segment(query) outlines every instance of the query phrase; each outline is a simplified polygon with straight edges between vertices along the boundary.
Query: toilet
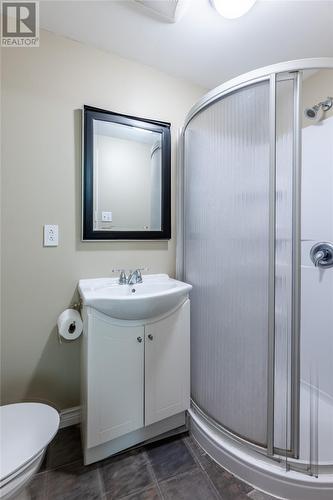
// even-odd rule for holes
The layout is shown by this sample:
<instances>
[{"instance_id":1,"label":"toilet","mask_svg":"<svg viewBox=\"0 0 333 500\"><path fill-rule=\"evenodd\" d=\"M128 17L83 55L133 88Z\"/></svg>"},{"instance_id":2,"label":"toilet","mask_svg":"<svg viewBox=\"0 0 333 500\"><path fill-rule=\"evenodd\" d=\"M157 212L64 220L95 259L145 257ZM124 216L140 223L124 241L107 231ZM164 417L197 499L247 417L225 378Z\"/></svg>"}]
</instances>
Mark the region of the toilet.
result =
<instances>
[{"instance_id":1,"label":"toilet","mask_svg":"<svg viewBox=\"0 0 333 500\"><path fill-rule=\"evenodd\" d=\"M24 489L33 476L38 470L42 462L46 448L57 432L59 427L59 414L55 409L45 404L35 403L20 403L7 405L0 407L0 498L4 500L6 499L25 498L25 493Z\"/></svg>"}]
</instances>

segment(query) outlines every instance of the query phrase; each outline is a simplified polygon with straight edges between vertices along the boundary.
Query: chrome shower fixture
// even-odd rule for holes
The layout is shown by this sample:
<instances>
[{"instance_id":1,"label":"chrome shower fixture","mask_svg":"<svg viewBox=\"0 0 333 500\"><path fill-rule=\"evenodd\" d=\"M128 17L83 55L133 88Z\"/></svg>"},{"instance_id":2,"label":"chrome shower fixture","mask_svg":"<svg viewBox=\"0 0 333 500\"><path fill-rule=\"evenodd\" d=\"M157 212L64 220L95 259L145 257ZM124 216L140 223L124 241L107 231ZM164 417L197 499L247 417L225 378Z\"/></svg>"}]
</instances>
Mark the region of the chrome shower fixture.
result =
<instances>
[{"instance_id":1,"label":"chrome shower fixture","mask_svg":"<svg viewBox=\"0 0 333 500\"><path fill-rule=\"evenodd\" d=\"M305 117L311 120L318 121L320 121L323 117L324 113L331 109L333 105L333 98L331 97L327 97L326 100L322 101L310 108L306 108L304 111Z\"/></svg>"}]
</instances>

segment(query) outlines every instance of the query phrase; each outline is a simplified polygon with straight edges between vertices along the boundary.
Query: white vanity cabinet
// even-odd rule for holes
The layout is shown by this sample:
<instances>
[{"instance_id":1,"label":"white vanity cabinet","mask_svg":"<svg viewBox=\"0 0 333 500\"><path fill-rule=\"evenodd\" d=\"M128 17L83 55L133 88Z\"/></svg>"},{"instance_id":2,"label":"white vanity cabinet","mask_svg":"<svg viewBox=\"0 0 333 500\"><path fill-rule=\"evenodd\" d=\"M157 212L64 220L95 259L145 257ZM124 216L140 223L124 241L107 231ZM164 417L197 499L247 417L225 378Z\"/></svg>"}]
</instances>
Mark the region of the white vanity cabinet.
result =
<instances>
[{"instance_id":1,"label":"white vanity cabinet","mask_svg":"<svg viewBox=\"0 0 333 500\"><path fill-rule=\"evenodd\" d=\"M185 425L185 410L189 408L190 400L190 302L188 297L182 304L168 313L151 320L132 321L115 319L90 307L83 307L84 330L82 350L83 354L82 365L83 370L82 399L82 425L85 463L91 463L146 440Z\"/></svg>"},{"instance_id":2,"label":"white vanity cabinet","mask_svg":"<svg viewBox=\"0 0 333 500\"><path fill-rule=\"evenodd\" d=\"M88 422L87 444L90 448L123 435L144 426L144 413L143 409L144 397L144 326L126 326L113 324L107 316L93 312L89 318L89 328L91 328L91 334L88 340Z\"/></svg>"},{"instance_id":3,"label":"white vanity cabinet","mask_svg":"<svg viewBox=\"0 0 333 500\"><path fill-rule=\"evenodd\" d=\"M190 303L188 299L177 311L163 319L145 326L145 425L149 425L171 416L189 408L190 390L190 334L189 323Z\"/></svg>"}]
</instances>

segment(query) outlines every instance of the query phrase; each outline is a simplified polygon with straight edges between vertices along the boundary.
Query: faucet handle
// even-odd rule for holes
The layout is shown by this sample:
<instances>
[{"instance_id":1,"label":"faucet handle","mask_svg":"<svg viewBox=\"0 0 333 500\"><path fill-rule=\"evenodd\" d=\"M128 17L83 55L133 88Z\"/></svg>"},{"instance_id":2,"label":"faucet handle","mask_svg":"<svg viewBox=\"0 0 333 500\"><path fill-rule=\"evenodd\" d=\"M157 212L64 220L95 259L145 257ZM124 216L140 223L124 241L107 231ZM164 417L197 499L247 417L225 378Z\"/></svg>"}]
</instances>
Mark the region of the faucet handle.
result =
<instances>
[{"instance_id":1,"label":"faucet handle","mask_svg":"<svg viewBox=\"0 0 333 500\"><path fill-rule=\"evenodd\" d=\"M319 242L312 247L310 251L310 256L312 261L316 267L323 268L328 268L333 267L333 244L329 242Z\"/></svg>"},{"instance_id":2,"label":"faucet handle","mask_svg":"<svg viewBox=\"0 0 333 500\"><path fill-rule=\"evenodd\" d=\"M320 266L320 262L324 259L326 254L323 250L320 250L316 252L313 257L313 260L315 267L319 267Z\"/></svg>"}]
</instances>

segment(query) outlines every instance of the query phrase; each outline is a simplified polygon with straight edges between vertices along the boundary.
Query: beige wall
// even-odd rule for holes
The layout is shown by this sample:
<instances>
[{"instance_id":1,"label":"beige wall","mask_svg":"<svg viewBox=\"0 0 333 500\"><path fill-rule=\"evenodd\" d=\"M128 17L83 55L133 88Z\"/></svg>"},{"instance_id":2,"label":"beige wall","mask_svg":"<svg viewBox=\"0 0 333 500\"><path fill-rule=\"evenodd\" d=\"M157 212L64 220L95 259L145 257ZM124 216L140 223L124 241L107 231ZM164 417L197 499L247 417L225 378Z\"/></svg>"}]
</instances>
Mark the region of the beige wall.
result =
<instances>
[{"instance_id":1,"label":"beige wall","mask_svg":"<svg viewBox=\"0 0 333 500\"><path fill-rule=\"evenodd\" d=\"M61 409L79 404L79 343L59 344L55 326L57 317L62 310L70 305L75 295L78 279L111 275L112 267L149 266L151 272L166 272L173 275L175 267L175 141L176 133L190 107L205 90L198 87L128 60L43 31L40 49L4 49L2 56L2 134L3 146L2 201L3 205L2 262L2 336L1 340L2 372L1 380L3 403L27 400L49 401ZM173 143L173 221L172 240L168 242L115 242L81 243L80 237L80 115L78 111L84 103L122 113L172 122ZM58 248L42 248L42 229L44 223L59 224L60 243Z\"/></svg>"}]
</instances>

